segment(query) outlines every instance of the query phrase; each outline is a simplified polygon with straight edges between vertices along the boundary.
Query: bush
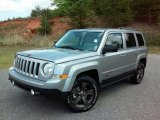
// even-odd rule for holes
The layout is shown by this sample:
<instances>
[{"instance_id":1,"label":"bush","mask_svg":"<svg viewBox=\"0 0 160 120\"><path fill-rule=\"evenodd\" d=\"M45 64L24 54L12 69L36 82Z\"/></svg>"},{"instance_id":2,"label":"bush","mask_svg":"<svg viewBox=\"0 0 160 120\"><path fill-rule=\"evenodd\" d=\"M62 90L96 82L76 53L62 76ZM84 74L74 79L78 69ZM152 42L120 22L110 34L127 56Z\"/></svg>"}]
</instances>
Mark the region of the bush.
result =
<instances>
[{"instance_id":1,"label":"bush","mask_svg":"<svg viewBox=\"0 0 160 120\"><path fill-rule=\"evenodd\" d=\"M72 23L75 28L81 28L92 27L94 26L96 22L95 21L95 16L96 16L95 12L91 7L90 0L77 0L79 1L74 1L76 2L72 3L72 5L69 10L69 12L70 10L69 15L71 18Z\"/></svg>"},{"instance_id":2,"label":"bush","mask_svg":"<svg viewBox=\"0 0 160 120\"><path fill-rule=\"evenodd\" d=\"M46 16L42 16L41 19L41 25L39 29L40 34L44 35L49 34L51 33L52 29L51 23L49 22Z\"/></svg>"}]
</instances>

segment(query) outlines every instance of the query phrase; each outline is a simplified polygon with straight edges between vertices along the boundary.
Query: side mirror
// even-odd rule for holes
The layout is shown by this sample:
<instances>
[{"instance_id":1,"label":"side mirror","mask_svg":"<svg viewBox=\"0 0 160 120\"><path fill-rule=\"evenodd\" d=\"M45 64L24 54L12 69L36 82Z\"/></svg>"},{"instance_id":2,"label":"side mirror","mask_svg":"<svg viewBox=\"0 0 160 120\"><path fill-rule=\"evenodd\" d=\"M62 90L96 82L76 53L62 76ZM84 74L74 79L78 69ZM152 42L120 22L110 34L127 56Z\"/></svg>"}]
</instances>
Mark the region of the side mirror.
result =
<instances>
[{"instance_id":1,"label":"side mirror","mask_svg":"<svg viewBox=\"0 0 160 120\"><path fill-rule=\"evenodd\" d=\"M104 45L106 46L103 48L102 54L105 54L107 52L117 52L118 50L118 44L112 44L108 45Z\"/></svg>"}]
</instances>

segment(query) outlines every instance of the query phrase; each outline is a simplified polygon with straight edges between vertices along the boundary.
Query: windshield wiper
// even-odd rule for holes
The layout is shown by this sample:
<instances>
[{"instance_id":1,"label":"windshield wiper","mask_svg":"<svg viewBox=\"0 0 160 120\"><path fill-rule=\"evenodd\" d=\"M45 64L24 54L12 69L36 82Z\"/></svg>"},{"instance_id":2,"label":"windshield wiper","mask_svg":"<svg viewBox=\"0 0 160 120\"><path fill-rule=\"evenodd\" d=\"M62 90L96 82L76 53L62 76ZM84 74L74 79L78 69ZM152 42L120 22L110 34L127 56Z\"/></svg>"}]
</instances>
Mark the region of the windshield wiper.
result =
<instances>
[{"instance_id":1,"label":"windshield wiper","mask_svg":"<svg viewBox=\"0 0 160 120\"><path fill-rule=\"evenodd\" d=\"M75 50L77 49L71 46L62 46L57 48L62 48Z\"/></svg>"},{"instance_id":2,"label":"windshield wiper","mask_svg":"<svg viewBox=\"0 0 160 120\"><path fill-rule=\"evenodd\" d=\"M58 48L62 48L75 50L83 51L84 49L72 47L73 46L63 46L59 47L55 46Z\"/></svg>"}]
</instances>

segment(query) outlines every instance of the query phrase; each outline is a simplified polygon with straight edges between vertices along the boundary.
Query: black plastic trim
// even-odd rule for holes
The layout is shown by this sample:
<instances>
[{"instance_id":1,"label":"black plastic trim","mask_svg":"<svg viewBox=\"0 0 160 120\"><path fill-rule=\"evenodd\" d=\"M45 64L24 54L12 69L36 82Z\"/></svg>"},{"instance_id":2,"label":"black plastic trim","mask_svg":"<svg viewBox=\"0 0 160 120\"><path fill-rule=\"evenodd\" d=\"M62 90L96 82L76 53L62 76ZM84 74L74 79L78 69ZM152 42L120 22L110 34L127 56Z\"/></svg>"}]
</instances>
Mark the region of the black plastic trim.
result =
<instances>
[{"instance_id":1,"label":"black plastic trim","mask_svg":"<svg viewBox=\"0 0 160 120\"><path fill-rule=\"evenodd\" d=\"M132 74L136 71L135 70L131 70L133 71L126 72L122 74L118 75L114 77L112 77L102 81L100 84L101 87L103 87L107 86L111 84L113 84L117 82L121 81L132 76L134 75Z\"/></svg>"},{"instance_id":2,"label":"black plastic trim","mask_svg":"<svg viewBox=\"0 0 160 120\"><path fill-rule=\"evenodd\" d=\"M10 77L9 76L9 80L12 82L13 80L15 85L16 86L24 90L29 91L32 89L36 92L40 92L41 94L45 94L55 96L62 97L60 98L66 99L67 95L68 97L69 92L61 92L60 90L54 89L46 89L40 88L25 84L15 80L14 78Z\"/></svg>"}]
</instances>

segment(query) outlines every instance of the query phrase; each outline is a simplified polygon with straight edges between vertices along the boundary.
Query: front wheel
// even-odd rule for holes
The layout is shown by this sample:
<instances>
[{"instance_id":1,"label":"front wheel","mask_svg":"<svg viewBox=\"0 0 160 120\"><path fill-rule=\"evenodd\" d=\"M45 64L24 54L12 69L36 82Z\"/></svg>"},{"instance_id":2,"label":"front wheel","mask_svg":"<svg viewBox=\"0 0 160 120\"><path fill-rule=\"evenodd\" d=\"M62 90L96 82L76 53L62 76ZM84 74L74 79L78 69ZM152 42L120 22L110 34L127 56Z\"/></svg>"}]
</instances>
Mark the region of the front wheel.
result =
<instances>
[{"instance_id":1,"label":"front wheel","mask_svg":"<svg viewBox=\"0 0 160 120\"><path fill-rule=\"evenodd\" d=\"M140 84L142 81L144 76L145 66L143 62L140 62L138 65L138 66L134 74L131 78L131 81L136 84Z\"/></svg>"},{"instance_id":2,"label":"front wheel","mask_svg":"<svg viewBox=\"0 0 160 120\"><path fill-rule=\"evenodd\" d=\"M88 110L92 108L96 102L98 97L98 89L97 84L94 79L88 76L81 76L83 77L79 77L74 84L72 89L70 93L67 98L67 104L70 109L75 112L83 112Z\"/></svg>"}]
</instances>

